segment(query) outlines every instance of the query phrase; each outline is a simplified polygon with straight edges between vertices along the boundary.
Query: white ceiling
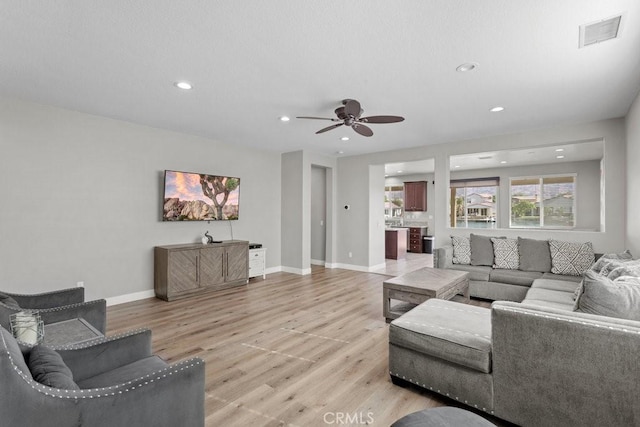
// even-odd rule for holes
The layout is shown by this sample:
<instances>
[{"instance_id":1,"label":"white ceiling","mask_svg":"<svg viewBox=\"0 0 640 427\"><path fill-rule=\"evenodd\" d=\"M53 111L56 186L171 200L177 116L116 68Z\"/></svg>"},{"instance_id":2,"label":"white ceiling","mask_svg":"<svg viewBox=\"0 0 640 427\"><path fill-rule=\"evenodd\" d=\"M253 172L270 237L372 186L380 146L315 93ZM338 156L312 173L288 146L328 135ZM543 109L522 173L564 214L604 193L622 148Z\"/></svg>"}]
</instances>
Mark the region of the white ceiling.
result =
<instances>
[{"instance_id":1,"label":"white ceiling","mask_svg":"<svg viewBox=\"0 0 640 427\"><path fill-rule=\"evenodd\" d=\"M263 1L75 0L38 1L0 0L0 95L33 101L171 130L205 136L220 141L282 152L304 149L331 155L348 155L410 147L624 116L640 87L640 2L636 0L397 0L311 1L295 0ZM294 119L284 124L277 117L302 115L331 117L343 98L359 99L367 115L401 115L407 119L403 123L370 125L375 135L367 139L344 127L317 136L313 134L330 122ZM578 50L579 26L625 12L622 37ZM477 70L465 73L456 72L456 66L466 62L478 62ZM181 91L172 84L185 79L195 86L191 91ZM488 111L497 104L506 108L501 114Z\"/></svg>"}]
</instances>

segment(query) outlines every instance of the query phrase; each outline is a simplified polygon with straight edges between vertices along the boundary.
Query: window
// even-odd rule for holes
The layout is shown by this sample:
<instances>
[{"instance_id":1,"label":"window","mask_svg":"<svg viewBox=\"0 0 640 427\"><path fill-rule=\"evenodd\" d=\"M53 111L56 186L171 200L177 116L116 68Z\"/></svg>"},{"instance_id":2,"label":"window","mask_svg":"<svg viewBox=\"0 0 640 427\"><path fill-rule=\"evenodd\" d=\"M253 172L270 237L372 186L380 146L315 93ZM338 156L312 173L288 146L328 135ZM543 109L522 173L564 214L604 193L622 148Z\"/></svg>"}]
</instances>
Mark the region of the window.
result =
<instances>
[{"instance_id":1,"label":"window","mask_svg":"<svg viewBox=\"0 0 640 427\"><path fill-rule=\"evenodd\" d=\"M404 186L385 186L385 219L396 218L401 218L403 214L404 206Z\"/></svg>"},{"instance_id":2,"label":"window","mask_svg":"<svg viewBox=\"0 0 640 427\"><path fill-rule=\"evenodd\" d=\"M515 178L510 178L510 227L519 228L573 228L575 224L576 200L576 174L565 175Z\"/></svg>"},{"instance_id":3,"label":"window","mask_svg":"<svg viewBox=\"0 0 640 427\"><path fill-rule=\"evenodd\" d=\"M497 206L497 197L499 186L499 178L493 177L491 178L463 179L450 181L450 225L454 228L496 228L498 211Z\"/></svg>"}]
</instances>

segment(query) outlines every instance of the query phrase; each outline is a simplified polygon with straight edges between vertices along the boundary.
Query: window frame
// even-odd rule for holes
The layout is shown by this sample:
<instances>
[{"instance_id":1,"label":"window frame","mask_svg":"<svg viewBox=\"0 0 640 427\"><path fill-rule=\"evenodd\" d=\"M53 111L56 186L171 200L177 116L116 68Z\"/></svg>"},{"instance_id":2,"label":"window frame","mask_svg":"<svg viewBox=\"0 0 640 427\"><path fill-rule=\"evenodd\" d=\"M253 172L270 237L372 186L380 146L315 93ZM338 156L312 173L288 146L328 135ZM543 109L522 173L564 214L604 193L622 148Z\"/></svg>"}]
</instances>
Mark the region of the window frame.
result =
<instances>
[{"instance_id":1,"label":"window frame","mask_svg":"<svg viewBox=\"0 0 640 427\"><path fill-rule=\"evenodd\" d=\"M552 229L569 230L573 230L577 228L578 216L577 201L578 173L564 173L562 174L538 175L514 177L509 177L509 185L508 189L509 195L509 228L518 229L547 230ZM573 225L569 226L555 225L544 225L544 218L545 214L544 209L544 180L551 178L567 178L569 177L573 178L573 201L572 205ZM516 225L512 224L512 209L514 196L512 192L513 182L519 180L538 180L539 192L542 196L540 199L538 226Z\"/></svg>"},{"instance_id":2,"label":"window frame","mask_svg":"<svg viewBox=\"0 0 640 427\"><path fill-rule=\"evenodd\" d=\"M476 227L469 227L467 201L468 196L466 188L485 187L495 187L495 192L494 221L492 221L497 227L499 218L500 182L500 177L494 177L469 178L461 179L450 179L449 184L449 194L452 199L449 205L451 210L448 228L472 229ZM460 188L465 188L464 205L463 209L465 214L464 226L458 226L457 220L455 226L453 225L452 220L455 215L455 200L456 198L453 189L457 189Z\"/></svg>"}]
</instances>

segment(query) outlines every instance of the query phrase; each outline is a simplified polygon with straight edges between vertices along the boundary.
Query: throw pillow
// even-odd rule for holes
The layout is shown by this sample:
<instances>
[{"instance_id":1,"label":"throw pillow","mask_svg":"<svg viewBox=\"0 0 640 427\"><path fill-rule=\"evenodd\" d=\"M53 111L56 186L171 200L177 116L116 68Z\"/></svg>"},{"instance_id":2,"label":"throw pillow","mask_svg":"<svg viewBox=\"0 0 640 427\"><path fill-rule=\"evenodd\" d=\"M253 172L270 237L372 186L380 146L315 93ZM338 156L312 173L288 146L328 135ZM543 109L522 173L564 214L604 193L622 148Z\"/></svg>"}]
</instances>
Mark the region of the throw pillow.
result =
<instances>
[{"instance_id":1,"label":"throw pillow","mask_svg":"<svg viewBox=\"0 0 640 427\"><path fill-rule=\"evenodd\" d=\"M607 278L611 280L615 280L623 276L631 276L640 277L640 259L635 261L629 261L621 265L611 269L607 274ZM604 275L601 271L600 275ZM602 271L605 271L604 267Z\"/></svg>"},{"instance_id":2,"label":"throw pillow","mask_svg":"<svg viewBox=\"0 0 640 427\"><path fill-rule=\"evenodd\" d=\"M11 308L17 309L19 310L20 308L18 304L15 299L14 299L10 296L4 293L0 292L0 302L6 305Z\"/></svg>"},{"instance_id":3,"label":"throw pillow","mask_svg":"<svg viewBox=\"0 0 640 427\"><path fill-rule=\"evenodd\" d=\"M591 242L579 243L568 242L553 240L549 240L549 244L552 264L551 273L555 274L579 276L583 275L591 266L594 262L595 256Z\"/></svg>"},{"instance_id":4,"label":"throw pillow","mask_svg":"<svg viewBox=\"0 0 640 427\"><path fill-rule=\"evenodd\" d=\"M538 272L550 272L552 267L550 250L548 241L544 240L537 240L518 237L518 248L520 263L519 269L523 271Z\"/></svg>"},{"instance_id":5,"label":"throw pillow","mask_svg":"<svg viewBox=\"0 0 640 427\"><path fill-rule=\"evenodd\" d=\"M31 349L28 361L28 367L34 379L38 382L47 386L60 389L69 389L80 390L78 386L73 380L73 376L71 370L67 367L59 353L52 349L41 345L37 345Z\"/></svg>"},{"instance_id":6,"label":"throw pillow","mask_svg":"<svg viewBox=\"0 0 640 427\"><path fill-rule=\"evenodd\" d=\"M589 270L585 275L582 285L582 290L577 301L577 307L576 311L624 319L635 320L640 320L640 277L624 277L614 280L599 275L595 272Z\"/></svg>"},{"instance_id":7,"label":"throw pillow","mask_svg":"<svg viewBox=\"0 0 640 427\"><path fill-rule=\"evenodd\" d=\"M472 233L470 236L470 261L471 265L482 266L492 266L494 263L494 249L490 236L477 235Z\"/></svg>"},{"instance_id":8,"label":"throw pillow","mask_svg":"<svg viewBox=\"0 0 640 427\"><path fill-rule=\"evenodd\" d=\"M455 264L460 264L469 265L471 261L471 252L470 241L469 237L465 237L451 236L453 248L453 257L452 262Z\"/></svg>"},{"instance_id":9,"label":"throw pillow","mask_svg":"<svg viewBox=\"0 0 640 427\"><path fill-rule=\"evenodd\" d=\"M517 239L508 239L492 238L494 250L494 268L517 270L519 267L518 243Z\"/></svg>"},{"instance_id":10,"label":"throw pillow","mask_svg":"<svg viewBox=\"0 0 640 427\"><path fill-rule=\"evenodd\" d=\"M602 268L614 260L618 260L622 262L626 261L633 260L633 258L629 250L624 251L626 252L620 253L611 253L602 255L591 267L591 270L598 272L601 272Z\"/></svg>"}]
</instances>

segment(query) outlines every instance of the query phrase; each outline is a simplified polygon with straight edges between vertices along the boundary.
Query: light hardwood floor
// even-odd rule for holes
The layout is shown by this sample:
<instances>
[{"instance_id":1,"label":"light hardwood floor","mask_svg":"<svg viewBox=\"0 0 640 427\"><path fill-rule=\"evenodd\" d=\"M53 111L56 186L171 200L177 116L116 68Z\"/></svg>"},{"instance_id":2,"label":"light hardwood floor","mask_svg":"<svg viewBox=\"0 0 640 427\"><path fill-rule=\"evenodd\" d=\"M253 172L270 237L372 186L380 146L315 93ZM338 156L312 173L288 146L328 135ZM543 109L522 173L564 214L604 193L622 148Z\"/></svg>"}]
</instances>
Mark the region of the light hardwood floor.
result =
<instances>
[{"instance_id":1,"label":"light hardwood floor","mask_svg":"<svg viewBox=\"0 0 640 427\"><path fill-rule=\"evenodd\" d=\"M446 405L458 406L455 402L428 392L394 386L388 376L388 326L382 318L382 283L386 275L313 267L311 275L303 276L285 273L269 274L266 280L254 279L246 286L202 294L174 302L149 299L108 307L108 335L142 327L152 328L154 351L170 363L197 355L206 361L206 387L205 406L207 426L291 426L362 425L387 426L407 413L431 407Z\"/></svg>"}]
</instances>

